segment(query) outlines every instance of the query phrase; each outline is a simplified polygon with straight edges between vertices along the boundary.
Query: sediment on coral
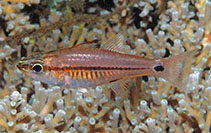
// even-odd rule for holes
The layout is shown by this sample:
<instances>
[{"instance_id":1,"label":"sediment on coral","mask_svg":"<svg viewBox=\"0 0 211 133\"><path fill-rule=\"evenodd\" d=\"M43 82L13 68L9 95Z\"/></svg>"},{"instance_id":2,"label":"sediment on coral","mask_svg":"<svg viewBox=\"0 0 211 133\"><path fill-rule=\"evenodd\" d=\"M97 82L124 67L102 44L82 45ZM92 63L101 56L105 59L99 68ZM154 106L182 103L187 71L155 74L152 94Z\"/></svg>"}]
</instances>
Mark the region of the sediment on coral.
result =
<instances>
[{"instance_id":1,"label":"sediment on coral","mask_svg":"<svg viewBox=\"0 0 211 133\"><path fill-rule=\"evenodd\" d=\"M170 1L152 0L148 1L142 0L110 0L106 4L99 0L61 1L53 0L49 1L31 0L5 0L0 2L0 110L0 132L112 132L211 132L211 127L211 48L211 0L178 0ZM20 72L15 66L19 58L36 54L40 52L44 53L50 51L73 46L83 42L97 40L97 47L101 47L104 42L120 32L127 38L123 48L128 53L135 54L152 59L178 55L183 52L188 51L197 47L201 49L194 61L191 68L191 72L188 76L187 85L182 89L174 87L167 81L161 78L151 76L132 79L124 98L114 93L108 85L98 86L95 88L91 88L87 94L82 94L78 92L71 92L68 88L61 91L59 87L45 84L38 81L34 81L29 77Z\"/></svg>"}]
</instances>

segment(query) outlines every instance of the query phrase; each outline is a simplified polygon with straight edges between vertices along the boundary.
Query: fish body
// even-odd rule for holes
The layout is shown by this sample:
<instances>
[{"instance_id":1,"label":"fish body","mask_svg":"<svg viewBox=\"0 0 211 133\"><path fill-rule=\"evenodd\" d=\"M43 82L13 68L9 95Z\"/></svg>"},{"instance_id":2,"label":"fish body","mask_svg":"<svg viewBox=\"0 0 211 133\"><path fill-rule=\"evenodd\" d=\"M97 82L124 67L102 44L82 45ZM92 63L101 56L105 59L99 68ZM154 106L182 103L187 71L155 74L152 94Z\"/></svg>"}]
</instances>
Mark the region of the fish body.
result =
<instances>
[{"instance_id":1,"label":"fish body","mask_svg":"<svg viewBox=\"0 0 211 133\"><path fill-rule=\"evenodd\" d=\"M139 76L152 75L158 76L170 81L174 85L181 88L184 83L184 79L183 72L190 67L192 58L196 51L195 50L187 52L177 56L167 58L159 59L148 59L137 55L133 55L122 53L119 49L123 43L124 38L121 34L106 43L106 45L102 48L90 48L78 47L66 48L59 50L53 51L40 56L32 57L25 58L19 61L17 67L27 75L28 75L34 79L48 84L60 86L65 86L71 88L82 88L93 87L104 84L110 83L110 82L122 79L137 77Z\"/></svg>"}]
</instances>

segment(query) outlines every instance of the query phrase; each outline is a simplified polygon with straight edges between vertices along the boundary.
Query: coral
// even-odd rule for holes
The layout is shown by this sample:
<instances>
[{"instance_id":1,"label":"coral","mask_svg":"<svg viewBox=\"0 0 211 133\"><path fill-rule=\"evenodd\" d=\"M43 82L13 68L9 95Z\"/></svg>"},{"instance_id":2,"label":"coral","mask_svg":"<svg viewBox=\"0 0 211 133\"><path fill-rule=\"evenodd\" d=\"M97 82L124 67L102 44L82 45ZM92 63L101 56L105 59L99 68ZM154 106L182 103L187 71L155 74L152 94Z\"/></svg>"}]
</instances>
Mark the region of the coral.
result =
<instances>
[{"instance_id":1,"label":"coral","mask_svg":"<svg viewBox=\"0 0 211 133\"><path fill-rule=\"evenodd\" d=\"M33 4L39 4L40 1L38 0L31 0L33 1L27 0L5 0L0 2L0 15L3 16L4 16L4 20L7 21L6 24L7 25L6 29L5 29L9 36L11 36L15 34L17 32L21 32L26 29L34 29L38 26L34 24L30 24L29 20L29 16L28 16L24 14L19 12L24 8L25 5L24 4L30 5ZM4 40L5 38L5 36L3 34L1 37L0 35L1 40Z\"/></svg>"},{"instance_id":2,"label":"coral","mask_svg":"<svg viewBox=\"0 0 211 133\"><path fill-rule=\"evenodd\" d=\"M176 0L172 1L154 0L147 1L143 0L110 0L106 3L99 0L75 0L71 1L53 0L49 1L29 0L5 0L0 2L0 102L0 132L71 132L179 132L211 132L211 127L211 51L211 0ZM190 74L184 73L188 76L187 85L184 89L176 88L164 79L151 76L140 77L131 80L124 98L113 92L109 85L98 86L95 88L90 88L89 93L83 94L76 92L71 92L68 88L61 91L59 87L45 84L38 81L34 81L29 77L20 72L15 66L20 57L33 55L39 52L46 52L60 48L71 47L79 43L96 40L98 47L113 36L119 32L122 32L126 39L124 50L132 54L136 54L148 58L160 58L177 55L183 52L197 47L202 48L193 63Z\"/></svg>"}]
</instances>

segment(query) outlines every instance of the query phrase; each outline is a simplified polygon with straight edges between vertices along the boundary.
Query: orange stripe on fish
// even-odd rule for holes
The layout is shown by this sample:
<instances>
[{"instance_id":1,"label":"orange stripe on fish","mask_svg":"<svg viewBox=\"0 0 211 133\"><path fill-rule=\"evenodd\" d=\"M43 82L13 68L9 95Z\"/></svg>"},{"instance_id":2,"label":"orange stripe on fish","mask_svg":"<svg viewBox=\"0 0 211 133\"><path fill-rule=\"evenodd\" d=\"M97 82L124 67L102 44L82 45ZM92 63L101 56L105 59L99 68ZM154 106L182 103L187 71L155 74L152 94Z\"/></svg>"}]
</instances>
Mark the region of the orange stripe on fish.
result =
<instances>
[{"instance_id":1,"label":"orange stripe on fish","mask_svg":"<svg viewBox=\"0 0 211 133\"><path fill-rule=\"evenodd\" d=\"M74 72L77 73L75 75L75 79L78 80L79 78L79 71Z\"/></svg>"},{"instance_id":2,"label":"orange stripe on fish","mask_svg":"<svg viewBox=\"0 0 211 133\"><path fill-rule=\"evenodd\" d=\"M107 82L108 81L110 80L108 75L108 71L104 71L103 74Z\"/></svg>"},{"instance_id":3,"label":"orange stripe on fish","mask_svg":"<svg viewBox=\"0 0 211 133\"><path fill-rule=\"evenodd\" d=\"M92 81L93 79L93 73L91 71L89 72L90 78Z\"/></svg>"}]
</instances>

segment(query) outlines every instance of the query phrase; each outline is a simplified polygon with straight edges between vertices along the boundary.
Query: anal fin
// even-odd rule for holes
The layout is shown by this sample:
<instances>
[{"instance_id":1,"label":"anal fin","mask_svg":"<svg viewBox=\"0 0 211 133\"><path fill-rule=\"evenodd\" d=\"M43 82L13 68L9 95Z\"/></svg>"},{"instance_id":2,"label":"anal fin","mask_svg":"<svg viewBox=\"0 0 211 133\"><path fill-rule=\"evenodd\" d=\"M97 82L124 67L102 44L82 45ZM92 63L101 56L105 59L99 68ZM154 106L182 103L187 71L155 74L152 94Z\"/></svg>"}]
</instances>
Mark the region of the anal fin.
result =
<instances>
[{"instance_id":1,"label":"anal fin","mask_svg":"<svg viewBox=\"0 0 211 133\"><path fill-rule=\"evenodd\" d=\"M129 92L129 82L131 82L131 79L122 79L115 81L108 84L106 85L113 90L116 95L122 97L120 98L124 99L128 96Z\"/></svg>"},{"instance_id":2,"label":"anal fin","mask_svg":"<svg viewBox=\"0 0 211 133\"><path fill-rule=\"evenodd\" d=\"M85 88L79 88L75 89L71 88L69 89L73 92L79 92L85 94L83 93L88 93L88 90Z\"/></svg>"}]
</instances>

